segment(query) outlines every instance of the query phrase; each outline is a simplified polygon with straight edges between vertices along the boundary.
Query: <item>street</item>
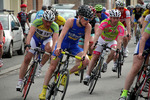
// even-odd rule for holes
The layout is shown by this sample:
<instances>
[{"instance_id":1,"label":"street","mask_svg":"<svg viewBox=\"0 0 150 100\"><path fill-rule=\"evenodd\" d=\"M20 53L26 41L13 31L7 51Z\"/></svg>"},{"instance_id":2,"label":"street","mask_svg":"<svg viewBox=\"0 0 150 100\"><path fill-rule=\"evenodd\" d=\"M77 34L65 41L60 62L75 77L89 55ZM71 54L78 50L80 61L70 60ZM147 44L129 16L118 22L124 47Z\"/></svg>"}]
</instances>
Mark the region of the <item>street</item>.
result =
<instances>
[{"instance_id":1,"label":"street","mask_svg":"<svg viewBox=\"0 0 150 100\"><path fill-rule=\"evenodd\" d=\"M102 73L102 78L99 78L99 79L93 92L91 95L88 92L88 86L86 86L79 82L79 77L74 75L75 74L70 75L70 80L69 85L67 90L66 95L64 100L118 100L121 90L124 86L124 83L126 76L130 69L132 64L133 57L133 53L136 45L134 43L133 37L129 44L128 49L129 47L129 55L125 60L122 71L122 75L119 79L117 76L117 73L112 72L111 69L112 71L113 62L112 62L108 64L108 68L106 73ZM2 75L0 75L0 100L22 100L22 93L18 92L16 92L16 86L18 81L19 73L19 68L8 73L6 73ZM35 83L31 86L27 99L28 100L38 100L38 96L42 90L42 85L44 80L44 76L49 64L47 63L42 69L42 75L38 78L35 79ZM17 55L10 59L12 60L5 58L4 61L4 66L2 67L13 67L17 66L21 64L23 60L23 56L19 56ZM71 63L69 67L70 69L73 64L75 63ZM3 68L0 73L2 73L4 69L5 68Z\"/></svg>"}]
</instances>

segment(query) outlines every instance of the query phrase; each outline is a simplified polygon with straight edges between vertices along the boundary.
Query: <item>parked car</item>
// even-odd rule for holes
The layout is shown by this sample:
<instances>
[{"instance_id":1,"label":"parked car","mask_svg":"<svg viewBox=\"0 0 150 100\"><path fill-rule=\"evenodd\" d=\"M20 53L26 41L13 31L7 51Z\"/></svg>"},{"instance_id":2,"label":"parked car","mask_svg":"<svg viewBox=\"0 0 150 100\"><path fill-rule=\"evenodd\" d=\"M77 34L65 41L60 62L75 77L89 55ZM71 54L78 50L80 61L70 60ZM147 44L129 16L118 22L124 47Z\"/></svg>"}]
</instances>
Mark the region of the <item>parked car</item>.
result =
<instances>
[{"instance_id":1,"label":"parked car","mask_svg":"<svg viewBox=\"0 0 150 100\"><path fill-rule=\"evenodd\" d=\"M5 43L3 47L4 53L4 55L7 55L5 56L11 58L13 54L13 51L17 51L17 52L19 55L23 55L24 53L24 37L22 28L19 21L18 20L13 14L13 11L7 10L0 10L0 20L2 23L4 31L5 37ZM4 13L4 12L8 12L9 13Z\"/></svg>"}]
</instances>

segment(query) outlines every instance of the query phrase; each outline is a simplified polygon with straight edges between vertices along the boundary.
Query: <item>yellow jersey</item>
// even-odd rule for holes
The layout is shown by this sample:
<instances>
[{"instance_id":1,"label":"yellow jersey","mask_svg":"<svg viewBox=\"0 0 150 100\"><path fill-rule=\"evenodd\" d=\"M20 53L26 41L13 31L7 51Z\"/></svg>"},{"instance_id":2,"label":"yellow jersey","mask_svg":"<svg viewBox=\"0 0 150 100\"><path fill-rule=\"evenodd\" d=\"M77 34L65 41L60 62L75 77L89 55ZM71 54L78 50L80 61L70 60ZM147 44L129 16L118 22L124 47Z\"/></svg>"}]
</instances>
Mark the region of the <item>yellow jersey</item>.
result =
<instances>
[{"instance_id":1,"label":"yellow jersey","mask_svg":"<svg viewBox=\"0 0 150 100\"><path fill-rule=\"evenodd\" d=\"M144 12L142 15L144 17L146 17L146 15L150 14L150 10L148 9L145 11Z\"/></svg>"},{"instance_id":2,"label":"yellow jersey","mask_svg":"<svg viewBox=\"0 0 150 100\"><path fill-rule=\"evenodd\" d=\"M58 15L58 17L56 21L56 22L59 26L64 25L66 21L65 18L61 17L63 16Z\"/></svg>"}]
</instances>

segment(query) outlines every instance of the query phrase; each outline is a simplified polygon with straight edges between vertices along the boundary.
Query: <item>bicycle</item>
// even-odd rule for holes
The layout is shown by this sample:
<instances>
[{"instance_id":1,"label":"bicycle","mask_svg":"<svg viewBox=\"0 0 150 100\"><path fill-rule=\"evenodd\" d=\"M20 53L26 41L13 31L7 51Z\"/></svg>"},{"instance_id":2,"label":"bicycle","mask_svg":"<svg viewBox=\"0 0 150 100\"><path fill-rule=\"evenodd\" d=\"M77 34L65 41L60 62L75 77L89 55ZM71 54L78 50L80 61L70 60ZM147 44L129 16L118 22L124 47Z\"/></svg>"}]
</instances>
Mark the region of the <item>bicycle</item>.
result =
<instances>
[{"instance_id":1,"label":"bicycle","mask_svg":"<svg viewBox=\"0 0 150 100\"><path fill-rule=\"evenodd\" d=\"M119 58L117 60L117 68L118 78L120 78L121 74L122 67L124 62L124 50L123 43L119 52L116 53L119 53Z\"/></svg>"},{"instance_id":2,"label":"bicycle","mask_svg":"<svg viewBox=\"0 0 150 100\"><path fill-rule=\"evenodd\" d=\"M101 77L101 68L103 64L104 58L104 57L106 54L107 51L108 53L108 49L111 50L115 50L116 52L116 50L107 46L107 42L106 44L97 44L99 45L103 47L103 48L101 52L101 54L98 59L96 63L95 62L95 66L93 70L92 71L89 84L88 83L89 87L89 92L91 95L96 85L98 78Z\"/></svg>"},{"instance_id":3,"label":"bicycle","mask_svg":"<svg viewBox=\"0 0 150 100\"><path fill-rule=\"evenodd\" d=\"M46 98L46 100L63 100L65 96L69 82L69 69L68 71L69 59L71 57L73 57L77 59L81 60L81 57L77 56L75 56L65 51L60 52L62 53L62 54L67 56L64 62L63 60L63 56L60 60L58 66L56 70L52 76L51 79L50 84L48 86ZM63 79L63 77L67 77L64 79L64 82ZM64 84L62 84L62 82L63 80ZM63 66L61 69L62 64Z\"/></svg>"},{"instance_id":4,"label":"bicycle","mask_svg":"<svg viewBox=\"0 0 150 100\"><path fill-rule=\"evenodd\" d=\"M146 58L145 58L142 66L139 72L138 73L135 85L128 94L127 100L139 100L139 98L142 98L140 100L142 99L149 100L150 100L150 80L149 82L150 78L150 69L149 71L148 66L150 66L150 65L146 64ZM146 49L145 51L144 49L143 56L149 54L150 53L150 49ZM146 91L144 88L146 85L147 82L149 84Z\"/></svg>"},{"instance_id":5,"label":"bicycle","mask_svg":"<svg viewBox=\"0 0 150 100\"><path fill-rule=\"evenodd\" d=\"M28 94L31 86L32 84L33 82L34 84L34 79L36 70L38 65L41 61L41 54L44 54L46 52L39 47L35 47L37 48L30 48L35 51L34 55L33 60L29 68L26 73L23 82L24 80L24 84L20 92L24 91L23 92L23 95L22 96L24 100L26 100Z\"/></svg>"}]
</instances>

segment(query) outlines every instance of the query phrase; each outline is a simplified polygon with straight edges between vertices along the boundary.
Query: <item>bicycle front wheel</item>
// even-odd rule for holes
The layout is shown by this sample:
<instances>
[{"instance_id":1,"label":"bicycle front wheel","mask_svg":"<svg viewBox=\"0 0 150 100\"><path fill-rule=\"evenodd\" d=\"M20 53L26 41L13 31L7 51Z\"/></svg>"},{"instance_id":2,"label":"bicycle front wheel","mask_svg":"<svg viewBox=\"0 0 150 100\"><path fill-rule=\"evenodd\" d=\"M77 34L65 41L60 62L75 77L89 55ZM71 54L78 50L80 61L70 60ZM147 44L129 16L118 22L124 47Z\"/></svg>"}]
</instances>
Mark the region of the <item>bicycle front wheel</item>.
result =
<instances>
[{"instance_id":1,"label":"bicycle front wheel","mask_svg":"<svg viewBox=\"0 0 150 100\"><path fill-rule=\"evenodd\" d=\"M93 75L91 75L91 80L89 86L90 84L89 88L89 92L91 95L96 85L98 79L101 73L101 67L103 63L103 58L102 58L98 60L98 63L95 68L97 69L93 69L94 71L93 70Z\"/></svg>"},{"instance_id":2,"label":"bicycle front wheel","mask_svg":"<svg viewBox=\"0 0 150 100\"><path fill-rule=\"evenodd\" d=\"M84 69L83 69L81 70L80 71L80 82L81 84L83 79L84 73Z\"/></svg>"},{"instance_id":3,"label":"bicycle front wheel","mask_svg":"<svg viewBox=\"0 0 150 100\"><path fill-rule=\"evenodd\" d=\"M22 94L23 100L26 100L28 94L31 86L34 81L34 77L37 66L37 65L38 64L34 63L30 66L29 73L26 74L25 77L23 89L23 96Z\"/></svg>"},{"instance_id":4,"label":"bicycle front wheel","mask_svg":"<svg viewBox=\"0 0 150 100\"><path fill-rule=\"evenodd\" d=\"M69 82L69 70L68 69L62 73L60 71L60 73L57 83L55 87L53 97L52 95L52 100L63 100L65 96Z\"/></svg>"}]
</instances>

